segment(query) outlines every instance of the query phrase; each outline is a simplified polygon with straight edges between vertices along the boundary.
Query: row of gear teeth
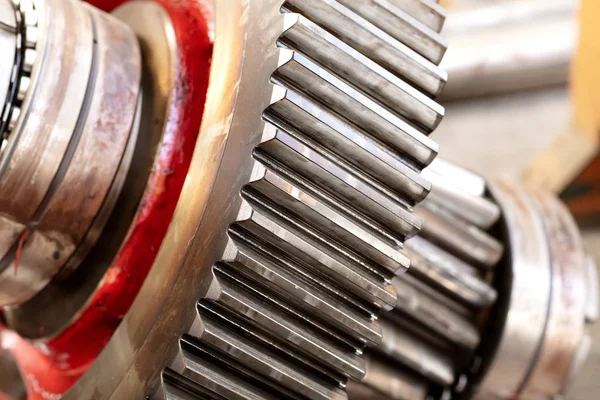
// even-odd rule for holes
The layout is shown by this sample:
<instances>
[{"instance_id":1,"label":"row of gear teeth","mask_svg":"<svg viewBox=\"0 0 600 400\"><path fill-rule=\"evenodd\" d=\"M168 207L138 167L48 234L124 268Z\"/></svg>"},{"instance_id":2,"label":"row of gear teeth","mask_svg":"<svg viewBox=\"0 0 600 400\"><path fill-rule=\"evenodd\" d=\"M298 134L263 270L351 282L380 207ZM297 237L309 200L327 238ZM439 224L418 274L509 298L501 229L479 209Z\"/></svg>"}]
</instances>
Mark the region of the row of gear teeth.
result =
<instances>
[{"instance_id":1,"label":"row of gear teeth","mask_svg":"<svg viewBox=\"0 0 600 400\"><path fill-rule=\"evenodd\" d=\"M438 34L445 15L440 6L428 0L288 0L283 3L270 1L282 11L287 26L278 40L279 66L271 75L272 104L264 110L265 129L261 141L253 150L254 168L251 181L240 191L244 202L237 221L228 228L230 242L222 260L213 264L211 292L197 303L199 318L191 330L180 338L178 358L162 373L163 389L167 398L234 399L345 399L348 379L363 380L366 372L363 348L382 343L382 330L377 315L395 308L399 299L392 285L396 276L407 271L410 261L403 243L418 233L422 222L412 209L431 191L431 184L419 173L435 159L438 146L426 136L439 124L445 110L431 98L440 93L446 81L446 74L437 67L447 46Z\"/></svg>"},{"instance_id":2,"label":"row of gear teeth","mask_svg":"<svg viewBox=\"0 0 600 400\"><path fill-rule=\"evenodd\" d=\"M15 57L8 94L3 106L0 123L0 132L2 141L1 146L2 151L7 145L10 134L15 129L20 116L23 102L30 90L33 70L35 64L37 60L37 47L39 36L39 15L36 4L33 0L13 0L17 25L16 36L17 36Z\"/></svg>"},{"instance_id":3,"label":"row of gear teeth","mask_svg":"<svg viewBox=\"0 0 600 400\"><path fill-rule=\"evenodd\" d=\"M500 208L489 198L468 193L453 185L452 179L435 179L435 188L430 197L416 208L416 213L424 220L421 235L407 241L405 248L412 262L407 274L393 278L392 283L398 294L396 309L381 318L383 342L367 351L367 375L361 384L353 384L349 398L359 400L389 398L395 400L426 400L435 392L437 398L450 398L453 391L463 390L469 377L462 373L475 374L479 363L476 352L480 344L485 314L494 304L498 294L491 284L495 267L503 257L504 247L492 234L500 215Z\"/></svg>"}]
</instances>

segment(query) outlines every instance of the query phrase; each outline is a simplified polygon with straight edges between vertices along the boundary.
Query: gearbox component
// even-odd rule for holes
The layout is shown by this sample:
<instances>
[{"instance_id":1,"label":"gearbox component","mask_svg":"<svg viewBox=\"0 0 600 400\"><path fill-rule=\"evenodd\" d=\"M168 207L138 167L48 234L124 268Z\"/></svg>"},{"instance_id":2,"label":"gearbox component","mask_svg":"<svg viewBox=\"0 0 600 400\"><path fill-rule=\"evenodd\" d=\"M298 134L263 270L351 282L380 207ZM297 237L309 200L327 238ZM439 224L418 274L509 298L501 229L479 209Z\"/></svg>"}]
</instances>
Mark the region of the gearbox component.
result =
<instances>
[{"instance_id":1,"label":"gearbox component","mask_svg":"<svg viewBox=\"0 0 600 400\"><path fill-rule=\"evenodd\" d=\"M271 0L215 2L196 0L127 2L109 15L76 0L0 0L0 43L12 62L0 64L0 96L4 96L0 174L0 303L4 308L0 342L19 362L31 398L102 399L344 399L370 392L402 400L493 395L508 399L518 393L549 396L561 392L585 349L586 300L579 288L586 264L573 223L555 201L538 194L522 194L501 183L488 186L482 178L435 159L439 148L428 136L439 124L445 111L436 101L448 78L438 66L447 47L439 33L446 13L431 0ZM511 339L530 300L540 307L532 312L538 323L525 343ZM543 284L536 293L522 292L530 261ZM569 317L574 328L572 340L559 342L560 322ZM561 356L560 368L548 369L549 361ZM561 301L574 307L572 313L561 309ZM520 371L510 365L518 353ZM571 275L565 265L576 265Z\"/></svg>"},{"instance_id":2,"label":"gearbox component","mask_svg":"<svg viewBox=\"0 0 600 400\"><path fill-rule=\"evenodd\" d=\"M433 160L437 147L424 135L438 125L444 110L427 96L439 93L445 78L432 62L438 63L445 48L437 33L408 18L404 20L383 7L374 9L355 2L289 0L283 3L267 1L249 8L248 35L253 35L255 11L271 29L263 37L263 48L245 49L243 68L258 68L256 76L260 101L245 105L238 103L234 112L252 112L257 124L244 127L246 135L240 169L249 173L238 178L232 190L239 190L239 208L228 228L222 260L213 264L204 280L207 289L192 310L195 322L181 335L175 360L167 363L162 378L165 396L185 396L183 392L209 393L226 398L295 398L332 399L345 398L346 379L362 379L365 373L364 361L360 355L365 344L378 344L382 335L375 315L391 308L398 302L390 281L409 266L409 260L401 251L403 242L417 233L420 225L411 208L425 197L431 186L418 173ZM388 47L390 54L377 54L366 42L367 38ZM381 26L378 22L383 14L404 26L396 31L396 24ZM402 70L386 71L380 64L400 66L393 58L405 60ZM420 38L431 40L431 47Z\"/></svg>"},{"instance_id":3,"label":"gearbox component","mask_svg":"<svg viewBox=\"0 0 600 400\"><path fill-rule=\"evenodd\" d=\"M190 191L181 195L186 208L180 210L198 233L176 275L167 261L151 271L149 280L162 288L145 286L128 315L139 321L155 321L152 325L142 324L135 335L143 346L128 340L133 356L110 369L91 370L68 395L84 397L106 377L111 383L101 389L114 398L150 396L228 398L344 398L347 378L362 380L365 373L363 346L381 341L381 330L375 315L396 305L397 297L391 283L394 276L405 271L410 261L401 249L404 241L417 233L422 222L412 211L428 194L431 185L419 173L437 154L437 146L427 136L443 117L443 108L430 98L441 91L447 76L436 67L446 46L437 32L385 1L373 9L365 3L326 1L269 1L216 5L213 75L204 122L196 155L218 150L214 159L193 162ZM172 255L184 252L190 241L174 237L172 244L162 244ZM116 11L125 21L139 14L141 5L131 4ZM430 14L417 7L412 11L417 18ZM202 196L193 186L212 188ZM134 379L117 380L108 377L131 375ZM103 356L113 359L110 343ZM137 363L151 354L152 363Z\"/></svg>"},{"instance_id":4,"label":"gearbox component","mask_svg":"<svg viewBox=\"0 0 600 400\"><path fill-rule=\"evenodd\" d=\"M1 34L15 45L12 51L14 58L8 87L0 90L0 96L5 94L2 115L2 152L0 156L0 232L0 306L9 306L22 303L30 299L42 289L59 273L65 276L76 268L95 242L113 208L122 188L124 172L128 171L133 146L137 135L135 126L141 77L141 56L137 41L128 28L96 9L67 0L57 0L52 2L25 0L12 4L7 0L2 0L1 12L14 32Z\"/></svg>"},{"instance_id":5,"label":"gearbox component","mask_svg":"<svg viewBox=\"0 0 600 400\"><path fill-rule=\"evenodd\" d=\"M404 400L435 398L519 399L550 399L565 393L587 354L590 343L585 326L597 319L597 285L596 268L586 256L573 218L557 199L547 194L520 188L500 181L488 183L463 171L452 175L453 166L429 172L435 187L430 196L415 212L423 218L422 235L406 242L406 247L412 262L407 274L394 278L393 284L398 294L398 303L394 311L382 316L382 343L368 351L366 377L362 383L353 383L349 394L352 399L388 398Z\"/></svg>"}]
</instances>

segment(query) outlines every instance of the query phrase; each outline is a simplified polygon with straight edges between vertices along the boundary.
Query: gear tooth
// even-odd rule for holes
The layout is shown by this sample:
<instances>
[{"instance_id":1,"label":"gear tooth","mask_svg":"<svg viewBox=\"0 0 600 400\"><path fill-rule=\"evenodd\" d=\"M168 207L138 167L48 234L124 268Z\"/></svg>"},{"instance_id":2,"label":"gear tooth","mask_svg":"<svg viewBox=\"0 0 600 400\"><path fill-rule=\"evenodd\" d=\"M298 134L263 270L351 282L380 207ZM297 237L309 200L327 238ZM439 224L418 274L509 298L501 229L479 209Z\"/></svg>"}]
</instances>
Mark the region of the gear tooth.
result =
<instances>
[{"instance_id":1,"label":"gear tooth","mask_svg":"<svg viewBox=\"0 0 600 400\"><path fill-rule=\"evenodd\" d=\"M497 240L482 230L454 216L445 210L432 204L425 204L414 211L424 220L421 236L462 259L470 261L483 268L490 268L501 260L504 250L503 245Z\"/></svg>"},{"instance_id":2,"label":"gear tooth","mask_svg":"<svg viewBox=\"0 0 600 400\"><path fill-rule=\"evenodd\" d=\"M227 399L209 390L192 380L181 375L169 368L167 368L161 373L162 377L164 392L164 398L167 400L227 400Z\"/></svg>"},{"instance_id":3,"label":"gear tooth","mask_svg":"<svg viewBox=\"0 0 600 400\"><path fill-rule=\"evenodd\" d=\"M8 124L8 130L11 131L15 129L19 120L21 113L21 109L16 107L12 109L12 111Z\"/></svg>"},{"instance_id":4,"label":"gear tooth","mask_svg":"<svg viewBox=\"0 0 600 400\"><path fill-rule=\"evenodd\" d=\"M349 46L328 32L300 15L297 22L280 37L279 43L301 53L322 67L378 102L384 108L411 123L415 123L427 132L432 131L439 123L444 113L444 109L434 101Z\"/></svg>"},{"instance_id":5,"label":"gear tooth","mask_svg":"<svg viewBox=\"0 0 600 400\"><path fill-rule=\"evenodd\" d=\"M189 375L204 387L225 397L239 384L246 390L258 389L260 396L276 393L281 398L344 399L346 379L364 379L365 361L361 354L366 344L373 347L386 340L376 314L396 308L398 300L392 281L409 267L410 260L402 250L405 241L416 235L422 223L412 209L426 198L432 185L419 174L437 156L438 146L427 136L444 116L444 109L432 99L445 85L446 75L417 51L433 59L442 52L438 35L419 20L434 24L436 16L426 16L422 7L413 4L412 15L399 12L381 0L376 12L403 24L402 32L427 36L426 48L399 35L397 28L382 26L360 7L329 0L287 0L282 7L284 15L276 53L269 53L274 67L269 84L269 106L263 111L264 129L251 154L255 162L251 180L241 190L242 203L237 219L228 229L227 259L213 265L214 287L209 296L198 303L202 328L186 341L186 360L204 353L219 358L218 373L236 373L217 384L207 368ZM427 329L438 329L440 324L454 320L437 315L421 322ZM442 361L429 363L437 380L450 379ZM417 354L394 349L414 366ZM426 341L417 343L435 356L437 349Z\"/></svg>"},{"instance_id":6,"label":"gear tooth","mask_svg":"<svg viewBox=\"0 0 600 400\"><path fill-rule=\"evenodd\" d=\"M389 163L377 156L377 151L366 144L362 143L349 132L346 136L325 123L323 114L317 106L293 92L288 91L285 99L270 106L264 113L264 118L276 126L279 130L317 153L329 162L365 184L372 187L407 209L424 199L430 190L431 185L414 170L403 163Z\"/></svg>"},{"instance_id":7,"label":"gear tooth","mask_svg":"<svg viewBox=\"0 0 600 400\"><path fill-rule=\"evenodd\" d=\"M22 67L25 72L30 73L32 72L33 68L34 65L37 59L37 53L35 49L30 48L26 48L24 54L23 61L23 65Z\"/></svg>"},{"instance_id":8,"label":"gear tooth","mask_svg":"<svg viewBox=\"0 0 600 400\"><path fill-rule=\"evenodd\" d=\"M23 101L29 89L31 82L30 78L28 77L22 77L20 80L17 94L17 98L19 101Z\"/></svg>"},{"instance_id":9,"label":"gear tooth","mask_svg":"<svg viewBox=\"0 0 600 400\"><path fill-rule=\"evenodd\" d=\"M384 108L363 94L300 54L295 53L294 60L282 66L275 71L272 79L277 83L289 89L303 94L323 108L328 110L339 117L347 121L355 127L383 143L399 154L404 155L408 163L414 164L419 170L428 165L437 154L437 145L420 131Z\"/></svg>"},{"instance_id":10,"label":"gear tooth","mask_svg":"<svg viewBox=\"0 0 600 400\"><path fill-rule=\"evenodd\" d=\"M353 262L340 262L336 256L332 256L330 248L321 246L320 242L314 243L304 237L302 232L297 233L294 228L287 229L267 217L262 216L259 212L252 215L254 221L284 239L304 253L317 260L319 264L312 266L316 268L332 282L335 287L339 288L341 293L347 292L345 299L367 313L374 313L376 309L390 310L396 302L396 295L391 286L385 285L367 274ZM354 301L355 297L360 301Z\"/></svg>"},{"instance_id":11,"label":"gear tooth","mask_svg":"<svg viewBox=\"0 0 600 400\"><path fill-rule=\"evenodd\" d=\"M20 11L23 13L29 12L34 10L34 5L35 5L33 0L22 0L20 1L14 1L13 4L17 5Z\"/></svg>"},{"instance_id":12,"label":"gear tooth","mask_svg":"<svg viewBox=\"0 0 600 400\"><path fill-rule=\"evenodd\" d=\"M39 30L37 26L28 26L26 27L25 36L25 43L26 47L31 48L35 48L39 39Z\"/></svg>"},{"instance_id":13,"label":"gear tooth","mask_svg":"<svg viewBox=\"0 0 600 400\"><path fill-rule=\"evenodd\" d=\"M470 350L474 350L480 342L480 335L475 325L467 319L465 315L460 313L451 305L449 300L409 275L404 275L393 279L392 284L398 294L398 301L394 313L398 313L423 326L427 329L441 336L446 340L457 345Z\"/></svg>"},{"instance_id":14,"label":"gear tooth","mask_svg":"<svg viewBox=\"0 0 600 400\"><path fill-rule=\"evenodd\" d=\"M447 48L447 43L439 34L426 26L406 13L397 8L389 7L389 3L382 1L361 2L350 0L328 0L332 3L336 1L354 12L380 29L418 53L436 65L440 63L444 55Z\"/></svg>"},{"instance_id":15,"label":"gear tooth","mask_svg":"<svg viewBox=\"0 0 600 400\"><path fill-rule=\"evenodd\" d=\"M284 293L276 284L277 280L276 278L266 281L256 274L251 272L250 268L255 267L252 262L242 255L237 256L238 261L227 263L239 273L239 278L245 287L251 288L253 292L259 293L263 297L280 308L285 310L289 314L318 331L333 339L342 346L350 349L354 352L359 352L365 344L364 338L353 335L346 335L340 328L339 324L333 326L321 318L319 314L314 315L306 312L313 312L314 310L309 309L304 302L300 301L289 293ZM318 296L318 293L311 293L313 297ZM301 289L301 287L293 289L297 291ZM380 340L380 332L376 332Z\"/></svg>"},{"instance_id":16,"label":"gear tooth","mask_svg":"<svg viewBox=\"0 0 600 400\"><path fill-rule=\"evenodd\" d=\"M442 90L447 80L447 74L425 58L407 46L340 4L334 0L288 0L282 5L285 11L298 13L315 23L339 38L362 54L396 75L405 79L431 96L437 96Z\"/></svg>"},{"instance_id":17,"label":"gear tooth","mask_svg":"<svg viewBox=\"0 0 600 400\"><path fill-rule=\"evenodd\" d=\"M375 261L379 259L388 263L392 262L376 250L324 216L297 200L267 181L257 181L246 186L242 191L242 195L258 213L263 215L308 243L314 248L343 265L343 274L348 277L370 287L384 303L394 306L396 299L383 285L390 280L393 274ZM332 265L328 260L327 265Z\"/></svg>"},{"instance_id":18,"label":"gear tooth","mask_svg":"<svg viewBox=\"0 0 600 400\"><path fill-rule=\"evenodd\" d=\"M236 223L230 228L229 233L238 247L242 265L262 277L270 289L277 292L280 297L287 297L302 309L306 315L312 315L341 330L358 340L375 344L379 343L381 339L381 333L376 322L371 319L369 315L362 312L338 297L336 291L332 292L331 286L316 277L296 258L282 249L286 247L281 239L251 221L244 223Z\"/></svg>"},{"instance_id":19,"label":"gear tooth","mask_svg":"<svg viewBox=\"0 0 600 400\"><path fill-rule=\"evenodd\" d=\"M501 212L499 206L488 199L483 197L468 193L455 187L442 179L435 177L431 178L434 188L426 200L439 207L443 207L452 215L463 220L468 223L474 225L483 230L490 229L500 218Z\"/></svg>"},{"instance_id":20,"label":"gear tooth","mask_svg":"<svg viewBox=\"0 0 600 400\"><path fill-rule=\"evenodd\" d=\"M384 7L394 14L401 10L434 31L439 33L443 27L447 14L446 10L437 3L437 1L429 0L374 0L382 7Z\"/></svg>"},{"instance_id":21,"label":"gear tooth","mask_svg":"<svg viewBox=\"0 0 600 400\"><path fill-rule=\"evenodd\" d=\"M282 398L266 392L248 381L242 376L240 369L234 369L230 364L232 360L227 360L215 349L203 343L192 340L190 337L184 336L180 341L180 354L183 365L183 369L180 376L190 379L214 393L221 398L240 400L260 399L261 400L276 400Z\"/></svg>"},{"instance_id":22,"label":"gear tooth","mask_svg":"<svg viewBox=\"0 0 600 400\"><path fill-rule=\"evenodd\" d=\"M293 314L290 308L272 298L267 299L266 295L262 293L241 277L236 267L225 263L218 263L213 267L213 271L223 289L218 302L225 307L241 315L252 319L252 323L264 330L282 338L288 346L292 346L295 350L315 359L326 363L340 374L358 379L364 376L364 361L356 354L356 350L344 345L333 338L309 325L298 316Z\"/></svg>"},{"instance_id":23,"label":"gear tooth","mask_svg":"<svg viewBox=\"0 0 600 400\"><path fill-rule=\"evenodd\" d=\"M211 346L225 356L244 366L247 370L251 370L258 376L257 381L264 377L278 376L277 382L266 382L272 385L281 386L291 391L304 394L313 399L325 400L334 399L340 399L345 397L340 388L320 381L306 371L296 368L288 361L276 355L272 350L241 335L225 324L213 319L207 315L203 315L203 330L200 339L205 343ZM288 393L283 393L290 397L296 397Z\"/></svg>"},{"instance_id":24,"label":"gear tooth","mask_svg":"<svg viewBox=\"0 0 600 400\"><path fill-rule=\"evenodd\" d=\"M320 253L316 248L306 245L306 249L302 250L301 240L297 238L292 234L278 225L255 213L252 217L256 220L244 221L234 224L242 229L261 234L261 238L268 241L270 246L276 249L277 254L285 255L286 259L281 261L287 265L296 265L300 274L305 271L307 279L311 279L314 284L319 286L326 292L347 304L361 313L371 318L374 310L373 302L366 302L356 295L357 290L356 281L349 278L354 276L355 272L349 269L349 277L341 271L345 265L340 263L338 269L335 268L336 262L326 263L321 262L328 259L324 253ZM244 253L245 248L243 247L239 250ZM261 226L261 222L266 226Z\"/></svg>"},{"instance_id":25,"label":"gear tooth","mask_svg":"<svg viewBox=\"0 0 600 400\"><path fill-rule=\"evenodd\" d=\"M381 358L374 354L366 353L365 357L367 368L367 374L362 384L353 382L348 384L349 392L353 394L352 399L381 399L383 394L393 399L412 400L423 400L428 398L430 384L425 379L410 371L398 364Z\"/></svg>"},{"instance_id":26,"label":"gear tooth","mask_svg":"<svg viewBox=\"0 0 600 400\"><path fill-rule=\"evenodd\" d=\"M377 350L385 355L420 374L430 380L443 386L449 386L454 382L455 376L455 372L451 358L442 350L432 345L418 336L409 334L404 329L400 329L389 321L382 320L381 325L384 338L382 344Z\"/></svg>"},{"instance_id":27,"label":"gear tooth","mask_svg":"<svg viewBox=\"0 0 600 400\"><path fill-rule=\"evenodd\" d=\"M411 261L411 266L409 273L456 299L476 308L492 306L498 294L490 285L477 276L477 271L473 267L431 243L419 237L415 237L405 243L405 250Z\"/></svg>"},{"instance_id":28,"label":"gear tooth","mask_svg":"<svg viewBox=\"0 0 600 400\"><path fill-rule=\"evenodd\" d=\"M430 384L440 386L449 391L458 378L460 371L470 367L469 361L481 342L479 319L482 309L491 307L497 298L497 291L487 283L495 265L503 255L503 245L485 230L496 222L500 213L497 205L485 197L485 183L481 186L478 177L460 178L467 176L465 171L454 166L449 177L446 171L437 171L435 180L442 183L446 192L442 191L437 198L429 199L417 206L416 213L423 218L422 235L406 241L404 250L411 260L411 267L406 274L394 278L392 283L398 295L398 301L395 309L381 318L383 344L371 351L376 363L393 361L403 367L395 373L402 377L402 368L410 370ZM383 379L391 373L382 371L369 371L370 366L367 362L367 375L364 382L372 387L396 397ZM479 210L478 219L469 220L462 217L460 210ZM468 181L473 182L464 191L461 185ZM465 242L469 245L462 247L457 245ZM425 399L421 394L414 398Z\"/></svg>"},{"instance_id":29,"label":"gear tooth","mask_svg":"<svg viewBox=\"0 0 600 400\"><path fill-rule=\"evenodd\" d=\"M391 210L383 206L326 170L278 140L272 140L257 147L254 152L254 157L272 171L292 184L351 220L361 224L375 236L393 246L416 234L420 226L419 220L406 210L399 207L395 210Z\"/></svg>"},{"instance_id":30,"label":"gear tooth","mask_svg":"<svg viewBox=\"0 0 600 400\"><path fill-rule=\"evenodd\" d=\"M32 8L32 9L26 11L22 11L24 17L23 19L26 26L31 27L37 26L38 22L38 15L36 11Z\"/></svg>"},{"instance_id":31,"label":"gear tooth","mask_svg":"<svg viewBox=\"0 0 600 400\"><path fill-rule=\"evenodd\" d=\"M281 358L288 361L293 365L299 366L303 371L307 371L319 381L327 385L343 388L345 384L346 380L345 376L325 366L320 360L316 360L297 350L295 345L290 346L286 342L285 338L278 337L271 332L264 330L249 319L233 312L219 304L212 301L202 300L198 304L198 308L202 317L207 316L229 326L236 331L240 335L253 341L264 348L277 355Z\"/></svg>"},{"instance_id":32,"label":"gear tooth","mask_svg":"<svg viewBox=\"0 0 600 400\"><path fill-rule=\"evenodd\" d=\"M486 197L487 187L487 182L483 177L477 174L453 164L438 157L427 168L422 171L423 176L430 181L450 186L457 190L461 191L470 196L472 196L468 198L472 199L477 197L482 198Z\"/></svg>"}]
</instances>

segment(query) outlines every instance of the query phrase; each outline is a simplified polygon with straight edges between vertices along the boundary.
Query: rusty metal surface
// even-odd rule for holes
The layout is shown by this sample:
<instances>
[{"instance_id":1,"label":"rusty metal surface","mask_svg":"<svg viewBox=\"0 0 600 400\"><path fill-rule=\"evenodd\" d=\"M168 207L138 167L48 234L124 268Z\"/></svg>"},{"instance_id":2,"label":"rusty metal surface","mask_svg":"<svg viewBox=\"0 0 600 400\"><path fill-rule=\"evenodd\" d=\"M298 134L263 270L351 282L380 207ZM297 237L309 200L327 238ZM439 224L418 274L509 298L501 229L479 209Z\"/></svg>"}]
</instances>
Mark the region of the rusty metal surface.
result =
<instances>
[{"instance_id":1,"label":"rusty metal surface","mask_svg":"<svg viewBox=\"0 0 600 400\"><path fill-rule=\"evenodd\" d=\"M101 14L88 7L94 21L95 31L94 61L95 70L88 85L88 92L80 113L80 123L78 143L70 155L70 162L52 196L45 206L38 220L33 223L39 232L60 232L68 237L74 245L78 245L106 199L110 189L112 196L117 196L121 188L112 186L115 175L120 166L134 123L141 81L141 55L137 41L131 30L109 15ZM128 164L129 160L123 160Z\"/></svg>"},{"instance_id":2,"label":"rusty metal surface","mask_svg":"<svg viewBox=\"0 0 600 400\"><path fill-rule=\"evenodd\" d=\"M40 56L34 67L32 77L37 89L32 97L25 101L22 115L0 160L0 210L22 223L26 223L32 218L50 187L59 168L76 126L81 105L84 101L88 80L92 66L92 50L93 36L92 21L86 11L69 0L58 0L47 4L48 10L43 7L39 10L41 32L46 32L40 45ZM71 24L65 21L75 21Z\"/></svg>"},{"instance_id":3,"label":"rusty metal surface","mask_svg":"<svg viewBox=\"0 0 600 400\"><path fill-rule=\"evenodd\" d=\"M110 208L122 188L114 182L118 167L127 169L130 160L123 157L135 119L141 77L140 54L136 39L128 28L88 7L82 7L69 0L45 4L41 1L37 14L42 21L39 28L46 29L45 39L38 47L39 59L34 67L40 71L38 76L34 73L30 93L25 96L20 122L9 138L9 146L2 155L5 168L0 177L0 186L5 196L0 202L6 230L2 232L0 271L0 305L15 305L28 300L45 286L59 271L66 276L68 271L63 268L69 261L69 270L73 270L94 242L107 218L96 217L101 208ZM73 18L79 23L58 30L54 25ZM18 191L14 185L17 179L22 179ZM72 259L77 248L76 260Z\"/></svg>"},{"instance_id":4,"label":"rusty metal surface","mask_svg":"<svg viewBox=\"0 0 600 400\"><path fill-rule=\"evenodd\" d=\"M32 339L32 343L15 337L14 332L0 328L0 336L15 338L10 349L18 357L21 367L27 371L27 383L32 399L45 399L47 395L58 396L66 391L86 370L102 350L127 312L154 261L169 226L187 175L199 130L206 93L212 51L211 8L209 3L192 0L185 3L147 3L130 5L135 8L130 14L116 13L126 19L138 36L144 57L143 99L141 106L138 140L133 147L133 159L129 171L119 170L116 180L125 179L124 190L101 238L81 267L62 281L55 280L33 300L12 311L7 318Z\"/></svg>"}]
</instances>

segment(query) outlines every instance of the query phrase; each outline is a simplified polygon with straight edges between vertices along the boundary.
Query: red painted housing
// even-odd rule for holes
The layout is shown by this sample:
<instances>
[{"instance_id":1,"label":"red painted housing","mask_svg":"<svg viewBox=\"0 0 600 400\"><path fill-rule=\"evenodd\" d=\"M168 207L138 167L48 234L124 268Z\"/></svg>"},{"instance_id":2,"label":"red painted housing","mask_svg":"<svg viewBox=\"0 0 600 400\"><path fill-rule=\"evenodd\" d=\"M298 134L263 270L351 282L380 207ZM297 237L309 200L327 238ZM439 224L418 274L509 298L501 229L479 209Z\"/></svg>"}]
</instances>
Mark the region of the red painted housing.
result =
<instances>
[{"instance_id":1,"label":"red painted housing","mask_svg":"<svg viewBox=\"0 0 600 400\"><path fill-rule=\"evenodd\" d=\"M46 342L30 343L0 325L0 346L12 352L22 370L30 400L57 399L71 387L87 369L102 350L129 309L144 281L154 261L169 226L187 174L200 128L208 84L212 46L212 35L213 7L212 0L153 0L162 5L171 17L175 29L178 47L177 76L171 113L156 161L129 235L101 283L94 297L77 320L58 336ZM88 0L93 5L107 12L126 2L126 0Z\"/></svg>"}]
</instances>

